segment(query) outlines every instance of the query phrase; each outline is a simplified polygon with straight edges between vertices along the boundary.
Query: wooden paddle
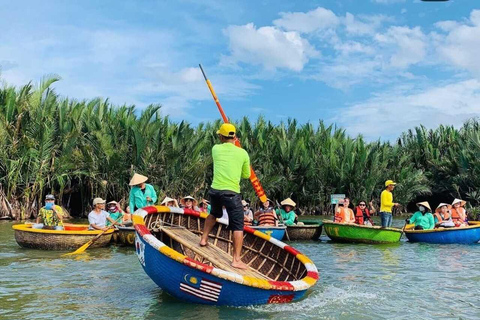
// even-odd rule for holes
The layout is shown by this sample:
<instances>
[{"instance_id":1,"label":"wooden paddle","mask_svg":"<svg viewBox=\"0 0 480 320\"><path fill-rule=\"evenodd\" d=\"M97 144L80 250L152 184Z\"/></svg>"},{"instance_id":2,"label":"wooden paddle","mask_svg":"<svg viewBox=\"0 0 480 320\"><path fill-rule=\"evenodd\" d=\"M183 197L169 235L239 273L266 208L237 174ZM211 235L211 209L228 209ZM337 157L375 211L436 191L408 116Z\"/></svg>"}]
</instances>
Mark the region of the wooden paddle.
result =
<instances>
[{"instance_id":1,"label":"wooden paddle","mask_svg":"<svg viewBox=\"0 0 480 320\"><path fill-rule=\"evenodd\" d=\"M65 254L62 256L67 256L74 255L82 253L89 247L97 240L109 230L115 227L116 223L120 221L119 220L123 218L123 215L122 215L110 226L105 230L90 240L75 251L70 253Z\"/></svg>"}]
</instances>

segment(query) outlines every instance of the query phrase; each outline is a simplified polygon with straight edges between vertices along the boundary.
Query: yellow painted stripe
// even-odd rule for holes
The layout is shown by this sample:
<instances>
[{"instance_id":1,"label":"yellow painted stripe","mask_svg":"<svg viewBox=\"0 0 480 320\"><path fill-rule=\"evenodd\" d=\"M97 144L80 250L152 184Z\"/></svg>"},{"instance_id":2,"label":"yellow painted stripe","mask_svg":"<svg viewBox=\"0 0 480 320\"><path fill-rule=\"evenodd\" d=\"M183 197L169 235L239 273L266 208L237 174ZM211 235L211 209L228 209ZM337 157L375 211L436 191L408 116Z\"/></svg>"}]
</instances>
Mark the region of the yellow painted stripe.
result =
<instances>
[{"instance_id":1,"label":"yellow painted stripe","mask_svg":"<svg viewBox=\"0 0 480 320\"><path fill-rule=\"evenodd\" d=\"M270 241L271 237L271 236L264 233L260 231L256 230L254 231L254 235L259 237L265 240Z\"/></svg>"},{"instance_id":2,"label":"yellow painted stripe","mask_svg":"<svg viewBox=\"0 0 480 320\"><path fill-rule=\"evenodd\" d=\"M145 225L144 219L141 216L137 215L132 215L132 220L135 226L136 225Z\"/></svg>"},{"instance_id":3,"label":"yellow painted stripe","mask_svg":"<svg viewBox=\"0 0 480 320\"><path fill-rule=\"evenodd\" d=\"M251 286L266 289L270 289L273 287L268 281L263 279L246 276L243 276L244 282L244 284L247 284Z\"/></svg>"},{"instance_id":4,"label":"yellow painted stripe","mask_svg":"<svg viewBox=\"0 0 480 320\"><path fill-rule=\"evenodd\" d=\"M200 215L200 217L206 219L207 218L209 214L204 212L201 212Z\"/></svg>"},{"instance_id":5,"label":"yellow painted stripe","mask_svg":"<svg viewBox=\"0 0 480 320\"><path fill-rule=\"evenodd\" d=\"M306 256L302 254L299 254L295 257L303 263L305 264L308 263L312 263L313 265L313 262Z\"/></svg>"},{"instance_id":6,"label":"yellow painted stripe","mask_svg":"<svg viewBox=\"0 0 480 320\"><path fill-rule=\"evenodd\" d=\"M164 246L159 249L159 250L161 253L179 262L183 262L186 257L178 252L167 246Z\"/></svg>"},{"instance_id":7,"label":"yellow painted stripe","mask_svg":"<svg viewBox=\"0 0 480 320\"><path fill-rule=\"evenodd\" d=\"M311 277L308 276L302 279L302 280L308 284L310 286L314 285L317 281L317 280Z\"/></svg>"},{"instance_id":8,"label":"yellow painted stripe","mask_svg":"<svg viewBox=\"0 0 480 320\"><path fill-rule=\"evenodd\" d=\"M67 230L56 230L38 229L34 229L29 225L22 224L18 225L15 225L11 227L15 230L34 233L50 234L54 234L75 235L93 235L91 236L97 235L103 232L102 230L87 230L83 231ZM105 234L109 234L114 232L113 228L112 230L108 230Z\"/></svg>"}]
</instances>

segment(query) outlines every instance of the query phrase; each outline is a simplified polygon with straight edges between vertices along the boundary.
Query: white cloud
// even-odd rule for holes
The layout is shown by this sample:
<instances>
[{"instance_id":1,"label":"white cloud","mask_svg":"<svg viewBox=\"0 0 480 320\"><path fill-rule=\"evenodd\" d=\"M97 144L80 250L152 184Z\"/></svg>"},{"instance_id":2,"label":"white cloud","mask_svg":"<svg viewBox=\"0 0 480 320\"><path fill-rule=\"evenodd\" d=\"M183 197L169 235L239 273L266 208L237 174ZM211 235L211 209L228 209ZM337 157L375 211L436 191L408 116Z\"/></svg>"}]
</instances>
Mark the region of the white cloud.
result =
<instances>
[{"instance_id":1,"label":"white cloud","mask_svg":"<svg viewBox=\"0 0 480 320\"><path fill-rule=\"evenodd\" d=\"M355 104L339 112L338 116L331 120L345 127L350 134L355 135L361 133L368 138L373 139L380 137L388 139L398 136L398 134L415 126L422 124L429 128L433 128L443 123L459 126L467 119L480 116L480 80L471 79L455 83L434 87L413 89L409 87L383 92L364 102Z\"/></svg>"},{"instance_id":2,"label":"white cloud","mask_svg":"<svg viewBox=\"0 0 480 320\"><path fill-rule=\"evenodd\" d=\"M281 19L274 20L273 23L275 25L289 31L296 31L304 33L310 33L317 30L321 30L334 27L339 24L339 18L330 10L326 9L322 7L319 7L311 11L305 13L301 12L296 12L280 13Z\"/></svg>"},{"instance_id":3,"label":"white cloud","mask_svg":"<svg viewBox=\"0 0 480 320\"><path fill-rule=\"evenodd\" d=\"M387 4L402 3L406 2L406 0L371 0L372 2L380 4Z\"/></svg>"},{"instance_id":4,"label":"white cloud","mask_svg":"<svg viewBox=\"0 0 480 320\"><path fill-rule=\"evenodd\" d=\"M453 21L443 21L436 24L437 27L447 32L444 39L439 42L437 50L443 58L454 66L471 72L475 75L480 76L480 61L479 57L480 47L480 10L473 10L468 21L461 23Z\"/></svg>"},{"instance_id":5,"label":"white cloud","mask_svg":"<svg viewBox=\"0 0 480 320\"><path fill-rule=\"evenodd\" d=\"M257 65L261 65L268 70L274 70L278 68L288 69L294 71L301 71L310 58L320 55L310 44L307 40L302 38L299 33L291 31L285 32L270 26L257 28L251 23L240 26L230 26L224 30L225 34L229 39L230 55L225 59L229 62L242 62Z\"/></svg>"}]
</instances>

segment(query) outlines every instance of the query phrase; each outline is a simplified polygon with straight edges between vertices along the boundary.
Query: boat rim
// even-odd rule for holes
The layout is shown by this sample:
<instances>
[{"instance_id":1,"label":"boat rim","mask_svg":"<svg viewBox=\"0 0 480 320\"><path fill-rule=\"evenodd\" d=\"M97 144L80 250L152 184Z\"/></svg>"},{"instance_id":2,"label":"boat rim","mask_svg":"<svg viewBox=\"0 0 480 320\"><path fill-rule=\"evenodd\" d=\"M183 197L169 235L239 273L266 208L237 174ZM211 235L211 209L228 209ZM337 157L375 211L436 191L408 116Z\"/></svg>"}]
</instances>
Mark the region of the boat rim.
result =
<instances>
[{"instance_id":1,"label":"boat rim","mask_svg":"<svg viewBox=\"0 0 480 320\"><path fill-rule=\"evenodd\" d=\"M398 228L390 228L392 227L383 228L380 226L369 226L363 225L351 224L339 223L327 220L323 220L323 225L332 225L345 226L357 228L372 229L382 231L387 231L398 232L402 233L403 231L402 229Z\"/></svg>"},{"instance_id":2,"label":"boat rim","mask_svg":"<svg viewBox=\"0 0 480 320\"><path fill-rule=\"evenodd\" d=\"M147 228L145 224L145 217L150 214L163 213L173 213L193 216L205 219L209 214L189 209L184 209L175 207L159 206L149 206L135 211L132 218L136 232L142 239L162 254L190 268L198 270L219 278L247 286L267 290L292 291L303 291L308 289L314 285L318 280L319 274L315 265L309 258L290 246L266 234L247 226L244 227L244 231L267 241L291 254L305 266L307 274L304 278L293 281L280 281L268 280L241 275L237 273L210 266L188 257L168 246L153 235ZM227 225L225 219L219 218L217 222Z\"/></svg>"},{"instance_id":3,"label":"boat rim","mask_svg":"<svg viewBox=\"0 0 480 320\"><path fill-rule=\"evenodd\" d=\"M475 229L480 228L480 224L473 224L471 225L462 227L442 228L444 227L427 230L419 230L405 229L404 232L410 234L422 234L426 233L445 232L458 231Z\"/></svg>"},{"instance_id":4,"label":"boat rim","mask_svg":"<svg viewBox=\"0 0 480 320\"><path fill-rule=\"evenodd\" d=\"M18 224L12 226L12 229L19 231L34 233L51 234L77 235L97 235L102 233L103 231L105 235L106 235L113 233L116 230L112 229L108 230L104 232L105 231L99 230L83 230L85 231L77 230L61 230L39 229L33 229L31 224ZM84 225L87 227L88 229L88 225Z\"/></svg>"}]
</instances>

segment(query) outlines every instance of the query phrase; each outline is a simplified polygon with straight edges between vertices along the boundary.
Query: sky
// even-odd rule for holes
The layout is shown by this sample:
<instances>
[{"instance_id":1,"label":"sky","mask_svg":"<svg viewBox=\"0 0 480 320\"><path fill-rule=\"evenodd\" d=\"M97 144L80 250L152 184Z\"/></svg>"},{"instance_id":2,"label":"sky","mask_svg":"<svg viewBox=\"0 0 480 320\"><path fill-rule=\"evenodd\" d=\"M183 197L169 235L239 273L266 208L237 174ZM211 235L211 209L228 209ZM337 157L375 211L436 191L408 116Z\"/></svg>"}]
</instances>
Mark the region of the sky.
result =
<instances>
[{"instance_id":1,"label":"sky","mask_svg":"<svg viewBox=\"0 0 480 320\"><path fill-rule=\"evenodd\" d=\"M441 124L459 127L466 120L480 115L480 2L476 0L451 0L447 2L423 2L419 0L331 0L291 1L269 0L215 1L211 0L147 1L14 1L0 0L0 81L6 84L20 86L30 82L39 83L43 77L54 74L62 78L52 86L62 96L79 99L107 98L116 105L136 105L140 110L151 104L161 104L161 112L175 122L184 120L193 124L220 119L219 114L198 67L201 62L228 117L236 121L245 116L254 121L260 116L277 124L294 117L299 122L317 124L319 120L345 128L347 133L353 136L360 134L369 140L392 140L407 130L421 124L431 129Z\"/></svg>"}]
</instances>

